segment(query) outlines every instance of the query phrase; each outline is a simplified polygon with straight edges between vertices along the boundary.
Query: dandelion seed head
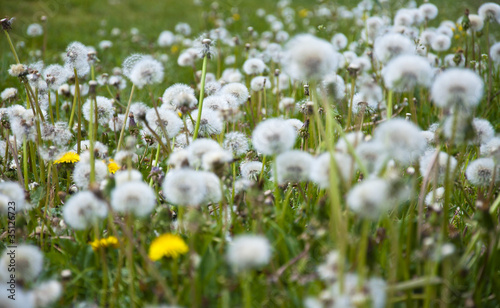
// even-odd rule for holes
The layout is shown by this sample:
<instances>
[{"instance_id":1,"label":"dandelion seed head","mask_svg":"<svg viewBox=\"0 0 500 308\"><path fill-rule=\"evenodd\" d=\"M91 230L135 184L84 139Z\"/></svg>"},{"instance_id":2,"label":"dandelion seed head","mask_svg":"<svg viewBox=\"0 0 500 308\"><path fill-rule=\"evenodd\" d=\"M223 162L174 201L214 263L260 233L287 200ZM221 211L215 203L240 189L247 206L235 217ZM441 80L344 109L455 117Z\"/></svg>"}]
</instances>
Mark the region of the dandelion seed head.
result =
<instances>
[{"instance_id":1,"label":"dandelion seed head","mask_svg":"<svg viewBox=\"0 0 500 308\"><path fill-rule=\"evenodd\" d=\"M140 89L146 85L149 85L159 83L163 81L164 73L164 69L162 64L158 61L149 56L145 56L135 63L130 72L129 79L133 83Z\"/></svg>"},{"instance_id":2,"label":"dandelion seed head","mask_svg":"<svg viewBox=\"0 0 500 308\"><path fill-rule=\"evenodd\" d=\"M477 106L482 98L484 85L482 80L478 74L469 69L451 68L436 76L431 88L431 98L435 105L442 108L459 107L467 109L473 108Z\"/></svg>"},{"instance_id":3,"label":"dandelion seed head","mask_svg":"<svg viewBox=\"0 0 500 308\"><path fill-rule=\"evenodd\" d=\"M198 134L202 137L208 137L213 135L217 135L221 133L223 128L223 122L218 112L208 109L203 108L201 114ZM194 129L195 127L191 121L187 121L187 126L188 130L192 133L194 133ZM196 109L191 112L191 117L197 121L198 109Z\"/></svg>"},{"instance_id":4,"label":"dandelion seed head","mask_svg":"<svg viewBox=\"0 0 500 308\"><path fill-rule=\"evenodd\" d=\"M157 42L160 47L168 47L174 44L175 42L175 35L170 31L162 31L159 36Z\"/></svg>"},{"instance_id":5,"label":"dandelion seed head","mask_svg":"<svg viewBox=\"0 0 500 308\"><path fill-rule=\"evenodd\" d=\"M43 267L43 254L37 246L26 244L21 244L8 250L15 250L15 265L14 263L16 281L27 283L36 279L41 272ZM9 277L11 273L8 269L11 264L11 256L4 253L0 260L2 277Z\"/></svg>"},{"instance_id":6,"label":"dandelion seed head","mask_svg":"<svg viewBox=\"0 0 500 308\"><path fill-rule=\"evenodd\" d=\"M162 187L163 189L163 193L167 201L173 204L181 206L196 206L201 204L204 200L206 192L206 187L204 179L200 176L199 172L184 168L182 169L175 169L168 172L166 176Z\"/></svg>"},{"instance_id":7,"label":"dandelion seed head","mask_svg":"<svg viewBox=\"0 0 500 308\"><path fill-rule=\"evenodd\" d=\"M97 108L97 116L99 125L106 125L110 121L113 116L114 111L113 107L112 100L107 98L103 96L96 96L96 104L92 107ZM83 113L84 117L87 121L90 121L90 115L91 99L88 99L82 108ZM95 114L92 115L94 122L95 120ZM94 113L96 112L94 108Z\"/></svg>"},{"instance_id":8,"label":"dandelion seed head","mask_svg":"<svg viewBox=\"0 0 500 308\"><path fill-rule=\"evenodd\" d=\"M257 181L259 178L260 174L262 170L262 163L258 161L246 161L248 162L243 162L240 166L241 176L245 179L253 181Z\"/></svg>"},{"instance_id":9,"label":"dandelion seed head","mask_svg":"<svg viewBox=\"0 0 500 308\"><path fill-rule=\"evenodd\" d=\"M490 2L488 2L481 5L478 10L478 14L486 21L490 19L494 20L498 23L500 23L500 5L496 3Z\"/></svg>"},{"instance_id":10,"label":"dandelion seed head","mask_svg":"<svg viewBox=\"0 0 500 308\"><path fill-rule=\"evenodd\" d=\"M46 307L58 300L62 294L62 286L58 281L54 280L48 280L50 281L45 281L40 284L34 288L31 294L32 300L36 307Z\"/></svg>"},{"instance_id":11,"label":"dandelion seed head","mask_svg":"<svg viewBox=\"0 0 500 308\"><path fill-rule=\"evenodd\" d=\"M434 190L429 192L426 196L424 201L427 206L432 208L435 210L439 210L443 207L445 188L443 187L439 187Z\"/></svg>"},{"instance_id":12,"label":"dandelion seed head","mask_svg":"<svg viewBox=\"0 0 500 308\"><path fill-rule=\"evenodd\" d=\"M132 213L138 217L144 217L150 214L153 210L156 204L156 196L154 190L145 183L141 181L128 181L116 187L115 187L111 193L111 205L114 210L120 213Z\"/></svg>"},{"instance_id":13,"label":"dandelion seed head","mask_svg":"<svg viewBox=\"0 0 500 308\"><path fill-rule=\"evenodd\" d=\"M482 30L484 26L484 20L481 16L474 14L469 14L470 28L473 31L478 32Z\"/></svg>"},{"instance_id":14,"label":"dandelion seed head","mask_svg":"<svg viewBox=\"0 0 500 308\"><path fill-rule=\"evenodd\" d=\"M415 54L415 45L410 39L405 36L401 34L395 33L389 33L379 37L375 40L374 47L374 54L376 58L380 61L384 63L395 57L399 55L411 54Z\"/></svg>"},{"instance_id":15,"label":"dandelion seed head","mask_svg":"<svg viewBox=\"0 0 500 308\"><path fill-rule=\"evenodd\" d=\"M332 45L326 41L309 34L300 34L291 39L285 46L285 52L283 58L283 69L290 77L296 80L319 80L326 75L336 71L338 67L338 58Z\"/></svg>"},{"instance_id":16,"label":"dandelion seed head","mask_svg":"<svg viewBox=\"0 0 500 308\"><path fill-rule=\"evenodd\" d=\"M450 48L451 44L451 39L449 36L442 34L437 34L433 39L430 45L433 50L438 52L442 52L447 50Z\"/></svg>"},{"instance_id":17,"label":"dandelion seed head","mask_svg":"<svg viewBox=\"0 0 500 308\"><path fill-rule=\"evenodd\" d=\"M491 158L479 158L470 162L465 172L467 179L473 186L477 186L482 187L489 186L492 180L495 172L494 182L498 182L500 179L500 170L495 164L494 160Z\"/></svg>"},{"instance_id":18,"label":"dandelion seed head","mask_svg":"<svg viewBox=\"0 0 500 308\"><path fill-rule=\"evenodd\" d=\"M4 215L8 213L9 202L15 202L15 207L16 213L25 209L29 209L30 204L25 201L25 193L23 188L16 182L5 181L0 183L0 214Z\"/></svg>"},{"instance_id":19,"label":"dandelion seed head","mask_svg":"<svg viewBox=\"0 0 500 308\"><path fill-rule=\"evenodd\" d=\"M340 100L345 97L346 93L345 92L346 89L344 79L340 76L336 74L327 74L323 79L320 85L319 89L322 93L332 97L337 100Z\"/></svg>"},{"instance_id":20,"label":"dandelion seed head","mask_svg":"<svg viewBox=\"0 0 500 308\"><path fill-rule=\"evenodd\" d=\"M240 83L236 82L232 82L227 84L223 86L219 93L222 94L228 94L233 96L236 98L238 105L242 105L247 102L249 96L249 92L246 86Z\"/></svg>"},{"instance_id":21,"label":"dandelion seed head","mask_svg":"<svg viewBox=\"0 0 500 308\"><path fill-rule=\"evenodd\" d=\"M250 84L252 91L257 92L267 89L271 88L271 84L268 78L263 76L257 76L252 79Z\"/></svg>"},{"instance_id":22,"label":"dandelion seed head","mask_svg":"<svg viewBox=\"0 0 500 308\"><path fill-rule=\"evenodd\" d=\"M271 246L268 239L262 236L256 235L239 235L230 243L227 252L226 258L229 264L237 271L261 267L269 263L272 253Z\"/></svg>"},{"instance_id":23,"label":"dandelion seed head","mask_svg":"<svg viewBox=\"0 0 500 308\"><path fill-rule=\"evenodd\" d=\"M428 178L429 182L436 182L439 184L443 184L446 178L446 173L448 161L448 154L444 152L440 152L437 156L435 150L432 150L425 153L420 159L420 174L424 177ZM457 161L454 157L450 157L450 163L448 173L449 179L453 180L454 169L455 170L457 166Z\"/></svg>"},{"instance_id":24,"label":"dandelion seed head","mask_svg":"<svg viewBox=\"0 0 500 308\"><path fill-rule=\"evenodd\" d=\"M252 136L252 142L255 149L265 155L271 155L278 154L291 149L294 146L297 135L297 133L292 125L281 119L273 118L260 122L254 130Z\"/></svg>"},{"instance_id":25,"label":"dandelion seed head","mask_svg":"<svg viewBox=\"0 0 500 308\"><path fill-rule=\"evenodd\" d=\"M163 104L169 104L173 106L173 102L179 95L183 95L186 94L194 97L195 95L195 91L189 86L185 84L177 83L167 88L162 96Z\"/></svg>"},{"instance_id":26,"label":"dandelion seed head","mask_svg":"<svg viewBox=\"0 0 500 308\"><path fill-rule=\"evenodd\" d=\"M74 229L79 230L83 230L90 227L101 219L105 218L107 214L107 207L105 202L99 199L92 193L88 191L81 191L72 196L65 204L62 211L65 223Z\"/></svg>"},{"instance_id":27,"label":"dandelion seed head","mask_svg":"<svg viewBox=\"0 0 500 308\"><path fill-rule=\"evenodd\" d=\"M72 76L75 69L79 77L83 77L87 75L90 71L90 66L87 60L88 58L88 54L89 50L86 46L79 42L72 42L67 46L65 59L65 68L69 71Z\"/></svg>"},{"instance_id":28,"label":"dandelion seed head","mask_svg":"<svg viewBox=\"0 0 500 308\"><path fill-rule=\"evenodd\" d=\"M221 80L226 82L227 83L239 83L243 80L243 76L238 69L232 68L228 68L224 70L221 77Z\"/></svg>"},{"instance_id":29,"label":"dandelion seed head","mask_svg":"<svg viewBox=\"0 0 500 308\"><path fill-rule=\"evenodd\" d=\"M280 185L285 184L289 182L294 183L298 183L306 181L309 179L309 175L311 171L311 166L313 162L313 157L309 153L301 151L295 150L284 152L276 156L277 180Z\"/></svg>"},{"instance_id":30,"label":"dandelion seed head","mask_svg":"<svg viewBox=\"0 0 500 308\"><path fill-rule=\"evenodd\" d=\"M388 202L390 190L387 182L381 179L375 178L364 180L364 181L354 186L349 192L347 198L347 203L350 209L359 215L365 218L376 220L382 213L390 208L390 203Z\"/></svg>"},{"instance_id":31,"label":"dandelion seed head","mask_svg":"<svg viewBox=\"0 0 500 308\"><path fill-rule=\"evenodd\" d=\"M6 88L1 92L0 97L2 101L9 101L13 100L17 96L18 92L16 88Z\"/></svg>"},{"instance_id":32,"label":"dandelion seed head","mask_svg":"<svg viewBox=\"0 0 500 308\"><path fill-rule=\"evenodd\" d=\"M129 182L134 182L134 183L143 181L142 180L142 175L138 170L132 169L131 170L127 170L117 171L114 175L115 183L116 187L117 187Z\"/></svg>"},{"instance_id":33,"label":"dandelion seed head","mask_svg":"<svg viewBox=\"0 0 500 308\"><path fill-rule=\"evenodd\" d=\"M243 67L243 71L248 75L257 75L261 74L265 71L266 67L265 63L260 59L258 58L248 58L244 63Z\"/></svg>"},{"instance_id":34,"label":"dandelion seed head","mask_svg":"<svg viewBox=\"0 0 500 308\"><path fill-rule=\"evenodd\" d=\"M382 71L382 75L386 86L390 89L397 92L403 92L412 90L417 86L427 87L431 84L433 73L432 69L426 58L414 55L403 55L392 59Z\"/></svg>"},{"instance_id":35,"label":"dandelion seed head","mask_svg":"<svg viewBox=\"0 0 500 308\"><path fill-rule=\"evenodd\" d=\"M146 119L148 124L155 133L163 137L173 138L177 135L183 126L183 122L182 121L177 114L173 111L162 108L158 108L158 114L155 109L152 108L147 111L146 115ZM165 130L168 136L164 136L162 125Z\"/></svg>"},{"instance_id":36,"label":"dandelion seed head","mask_svg":"<svg viewBox=\"0 0 500 308\"><path fill-rule=\"evenodd\" d=\"M88 189L90 182L90 163L85 161L81 161L76 163L73 172L73 180L77 187L81 189ZM106 164L99 160L95 160L95 180L98 184L105 179L108 172L108 168Z\"/></svg>"},{"instance_id":37,"label":"dandelion seed head","mask_svg":"<svg viewBox=\"0 0 500 308\"><path fill-rule=\"evenodd\" d=\"M27 72L27 67L23 64L12 64L9 69L8 72L11 76L16 77L18 77L26 74Z\"/></svg>"},{"instance_id":38,"label":"dandelion seed head","mask_svg":"<svg viewBox=\"0 0 500 308\"><path fill-rule=\"evenodd\" d=\"M223 148L233 153L234 156L239 156L243 155L247 153L249 149L248 139L246 135L240 132L230 132L225 135L225 138L223 144Z\"/></svg>"},{"instance_id":39,"label":"dandelion seed head","mask_svg":"<svg viewBox=\"0 0 500 308\"><path fill-rule=\"evenodd\" d=\"M383 123L375 129L374 136L375 140L384 144L387 153L390 157L404 165L414 162L425 150L427 143L419 127L412 123L401 119L393 119Z\"/></svg>"},{"instance_id":40,"label":"dandelion seed head","mask_svg":"<svg viewBox=\"0 0 500 308\"><path fill-rule=\"evenodd\" d=\"M438 14L438 9L434 4L430 3L425 3L421 5L420 5L418 9L419 9L421 13L426 20L432 20L436 18Z\"/></svg>"}]
</instances>

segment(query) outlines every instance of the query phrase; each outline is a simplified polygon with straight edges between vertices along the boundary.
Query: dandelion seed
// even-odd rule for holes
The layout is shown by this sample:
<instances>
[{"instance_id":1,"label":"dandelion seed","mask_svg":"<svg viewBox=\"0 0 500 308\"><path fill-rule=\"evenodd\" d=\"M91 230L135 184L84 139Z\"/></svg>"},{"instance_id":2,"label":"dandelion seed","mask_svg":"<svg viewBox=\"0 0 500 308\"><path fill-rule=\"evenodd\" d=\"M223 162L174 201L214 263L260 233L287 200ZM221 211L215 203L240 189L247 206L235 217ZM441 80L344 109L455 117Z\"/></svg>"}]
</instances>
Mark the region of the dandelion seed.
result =
<instances>
[{"instance_id":1,"label":"dandelion seed","mask_svg":"<svg viewBox=\"0 0 500 308\"><path fill-rule=\"evenodd\" d=\"M267 238L257 235L238 235L229 245L226 257L229 264L237 271L261 267L269 263L271 256L271 246Z\"/></svg>"},{"instance_id":2,"label":"dandelion seed","mask_svg":"<svg viewBox=\"0 0 500 308\"><path fill-rule=\"evenodd\" d=\"M188 246L180 236L173 234L166 233L154 239L151 244L149 250L148 254L149 258L153 261L157 261L165 257L175 259L182 255L186 254L189 250Z\"/></svg>"}]
</instances>

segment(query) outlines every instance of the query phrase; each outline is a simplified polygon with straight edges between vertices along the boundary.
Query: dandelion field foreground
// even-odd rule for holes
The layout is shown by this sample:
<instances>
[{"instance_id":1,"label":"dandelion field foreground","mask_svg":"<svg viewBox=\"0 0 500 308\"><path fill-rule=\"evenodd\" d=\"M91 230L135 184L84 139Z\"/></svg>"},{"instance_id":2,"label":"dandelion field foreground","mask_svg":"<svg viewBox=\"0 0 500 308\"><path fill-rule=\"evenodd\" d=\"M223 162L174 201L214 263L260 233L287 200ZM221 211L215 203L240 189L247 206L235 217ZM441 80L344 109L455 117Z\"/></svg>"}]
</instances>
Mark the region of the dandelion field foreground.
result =
<instances>
[{"instance_id":1,"label":"dandelion field foreground","mask_svg":"<svg viewBox=\"0 0 500 308\"><path fill-rule=\"evenodd\" d=\"M218 2L198 0L185 4L145 2L151 18L146 17L145 8L132 1L56 2L48 6L28 1L2 3L0 69L0 282L0 307L500 307L500 123L500 5L492 2L465 1L451 6L447 0L430 3L364 0L358 3L323 1ZM164 10L167 17L163 23L154 18Z\"/></svg>"}]
</instances>

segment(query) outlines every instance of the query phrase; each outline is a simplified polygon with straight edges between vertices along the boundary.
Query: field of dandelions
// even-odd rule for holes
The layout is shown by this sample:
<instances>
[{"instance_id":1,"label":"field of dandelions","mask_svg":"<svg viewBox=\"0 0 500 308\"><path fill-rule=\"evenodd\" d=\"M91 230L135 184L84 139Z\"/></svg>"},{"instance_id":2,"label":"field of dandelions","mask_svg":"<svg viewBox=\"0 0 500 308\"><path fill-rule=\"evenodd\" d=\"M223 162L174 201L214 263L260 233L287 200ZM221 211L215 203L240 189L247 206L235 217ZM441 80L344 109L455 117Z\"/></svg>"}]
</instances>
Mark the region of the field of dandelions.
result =
<instances>
[{"instance_id":1,"label":"field of dandelions","mask_svg":"<svg viewBox=\"0 0 500 308\"><path fill-rule=\"evenodd\" d=\"M231 3L197 0L167 5L149 1L150 16L122 8L131 1L110 1L54 2L37 12L24 1L1 2L0 79L0 307L336 307L500 307L500 136L496 132L500 124L500 4L480 1L398 1L366 0L341 4L334 1L259 1ZM53 26L59 18L81 20L81 30ZM84 13L99 5L107 7L97 20ZM153 19L163 10L169 16L163 20Z\"/></svg>"}]
</instances>

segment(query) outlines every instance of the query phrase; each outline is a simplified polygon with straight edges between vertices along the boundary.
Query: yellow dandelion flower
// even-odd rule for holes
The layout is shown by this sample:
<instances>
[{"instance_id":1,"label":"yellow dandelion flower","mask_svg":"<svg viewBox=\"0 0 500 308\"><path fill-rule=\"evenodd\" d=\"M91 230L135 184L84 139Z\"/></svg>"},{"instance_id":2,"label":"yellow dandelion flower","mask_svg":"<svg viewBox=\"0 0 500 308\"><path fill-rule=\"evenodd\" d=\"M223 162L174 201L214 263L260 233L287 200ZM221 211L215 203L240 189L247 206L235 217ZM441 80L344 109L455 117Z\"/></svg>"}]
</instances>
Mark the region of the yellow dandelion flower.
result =
<instances>
[{"instance_id":1,"label":"yellow dandelion flower","mask_svg":"<svg viewBox=\"0 0 500 308\"><path fill-rule=\"evenodd\" d=\"M80 158L78 154L74 152L70 151L65 153L58 159L54 161L55 164L66 163L74 163L79 162Z\"/></svg>"},{"instance_id":2,"label":"yellow dandelion flower","mask_svg":"<svg viewBox=\"0 0 500 308\"><path fill-rule=\"evenodd\" d=\"M233 20L236 21L240 20L240 15L237 13L236 13L232 15Z\"/></svg>"},{"instance_id":3,"label":"yellow dandelion flower","mask_svg":"<svg viewBox=\"0 0 500 308\"><path fill-rule=\"evenodd\" d=\"M300 18L304 18L307 17L308 13L308 10L304 8L305 9L300 10L299 13Z\"/></svg>"},{"instance_id":4,"label":"yellow dandelion flower","mask_svg":"<svg viewBox=\"0 0 500 308\"><path fill-rule=\"evenodd\" d=\"M112 174L113 174L120 169L120 166L116 163L115 163L113 159L110 159L108 165L107 164L108 168L108 171Z\"/></svg>"},{"instance_id":5,"label":"yellow dandelion flower","mask_svg":"<svg viewBox=\"0 0 500 308\"><path fill-rule=\"evenodd\" d=\"M119 247L119 243L117 238L113 236L111 236L107 238L97 239L90 243L89 243L94 251L98 250L100 248L105 248L110 247L117 248Z\"/></svg>"},{"instance_id":6,"label":"yellow dandelion flower","mask_svg":"<svg viewBox=\"0 0 500 308\"><path fill-rule=\"evenodd\" d=\"M176 53L179 51L179 47L177 45L173 45L171 48L171 52L175 54Z\"/></svg>"},{"instance_id":7,"label":"yellow dandelion flower","mask_svg":"<svg viewBox=\"0 0 500 308\"><path fill-rule=\"evenodd\" d=\"M151 260L155 261L159 260L163 257L172 258L176 258L180 255L185 254L189 251L188 247L184 241L180 236L172 234L166 233L154 239L150 246L148 255Z\"/></svg>"}]
</instances>

